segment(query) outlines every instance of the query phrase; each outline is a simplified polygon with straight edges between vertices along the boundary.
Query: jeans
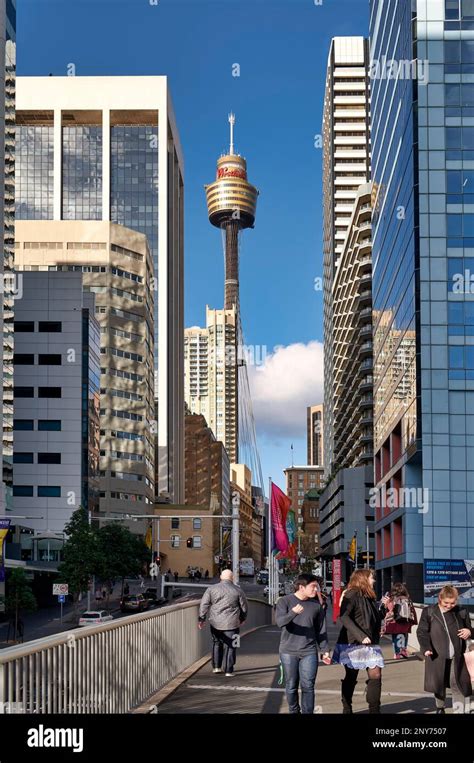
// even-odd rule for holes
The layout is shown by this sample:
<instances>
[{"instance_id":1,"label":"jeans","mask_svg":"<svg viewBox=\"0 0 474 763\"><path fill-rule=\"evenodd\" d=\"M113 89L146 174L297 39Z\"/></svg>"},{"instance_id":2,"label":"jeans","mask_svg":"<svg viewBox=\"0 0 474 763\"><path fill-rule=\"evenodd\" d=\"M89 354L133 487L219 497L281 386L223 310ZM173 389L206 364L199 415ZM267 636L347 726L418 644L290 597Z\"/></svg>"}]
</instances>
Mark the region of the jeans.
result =
<instances>
[{"instance_id":1,"label":"jeans","mask_svg":"<svg viewBox=\"0 0 474 763\"><path fill-rule=\"evenodd\" d=\"M408 634L401 633L397 634L392 634L392 640L394 652L395 656L403 652L401 651L406 651L408 643Z\"/></svg>"},{"instance_id":2,"label":"jeans","mask_svg":"<svg viewBox=\"0 0 474 763\"><path fill-rule=\"evenodd\" d=\"M280 660L282 664L285 678L286 695L289 707L290 714L313 714L314 710L314 689L318 666L318 655L315 651L314 653L302 657L288 654L280 654ZM301 687L301 710L298 697L298 688Z\"/></svg>"},{"instance_id":3,"label":"jeans","mask_svg":"<svg viewBox=\"0 0 474 763\"><path fill-rule=\"evenodd\" d=\"M212 664L213 668L222 668L225 673L232 673L236 660L236 651L239 639L239 629L219 630L211 626L211 631L213 643L212 660Z\"/></svg>"}]
</instances>

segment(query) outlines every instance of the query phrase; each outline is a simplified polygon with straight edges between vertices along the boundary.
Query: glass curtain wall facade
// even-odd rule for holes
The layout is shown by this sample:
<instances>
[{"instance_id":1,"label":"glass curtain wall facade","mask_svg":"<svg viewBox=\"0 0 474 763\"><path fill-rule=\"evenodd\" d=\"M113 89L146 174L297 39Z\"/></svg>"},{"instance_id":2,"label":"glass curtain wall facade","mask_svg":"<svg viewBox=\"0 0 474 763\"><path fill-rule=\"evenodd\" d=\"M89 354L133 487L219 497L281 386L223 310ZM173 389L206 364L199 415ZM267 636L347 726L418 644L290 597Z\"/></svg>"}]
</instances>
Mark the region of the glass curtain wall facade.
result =
<instances>
[{"instance_id":1,"label":"glass curtain wall facade","mask_svg":"<svg viewBox=\"0 0 474 763\"><path fill-rule=\"evenodd\" d=\"M54 153L53 149L54 139L53 114L43 116L44 124L28 125L17 123L16 134L17 149L16 154L16 219L40 220L53 218L54 170Z\"/></svg>"},{"instance_id":2,"label":"glass curtain wall facade","mask_svg":"<svg viewBox=\"0 0 474 763\"><path fill-rule=\"evenodd\" d=\"M62 126L62 152L63 160L62 183L62 220L102 220L102 127L94 125L78 125L76 126Z\"/></svg>"},{"instance_id":3,"label":"glass curtain wall facade","mask_svg":"<svg viewBox=\"0 0 474 763\"><path fill-rule=\"evenodd\" d=\"M376 511L377 569L381 587L385 590L392 582L404 579L414 596L423 598L423 563L427 560L467 560L474 558L474 508L468 497L474 486L474 359L471 346L472 289L466 287L474 250L474 207L470 190L474 167L474 5L466 0L371 0L371 61L415 62L415 68L404 67L405 76L383 77L381 67L372 82L372 137L374 194L373 233L375 481L379 489Z\"/></svg>"}]
</instances>

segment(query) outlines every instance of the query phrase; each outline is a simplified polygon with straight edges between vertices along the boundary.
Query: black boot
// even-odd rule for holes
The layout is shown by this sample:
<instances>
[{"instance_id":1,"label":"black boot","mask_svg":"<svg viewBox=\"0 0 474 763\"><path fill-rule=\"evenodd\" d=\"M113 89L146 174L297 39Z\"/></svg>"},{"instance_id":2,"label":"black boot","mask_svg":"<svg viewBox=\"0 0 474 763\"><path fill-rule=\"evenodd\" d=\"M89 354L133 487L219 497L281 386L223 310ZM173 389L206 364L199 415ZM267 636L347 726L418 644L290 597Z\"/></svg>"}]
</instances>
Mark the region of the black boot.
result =
<instances>
[{"instance_id":1,"label":"black boot","mask_svg":"<svg viewBox=\"0 0 474 763\"><path fill-rule=\"evenodd\" d=\"M341 680L341 699L343 707L343 714L352 714L352 699L355 688L357 681L350 680L347 676Z\"/></svg>"},{"instance_id":2,"label":"black boot","mask_svg":"<svg viewBox=\"0 0 474 763\"><path fill-rule=\"evenodd\" d=\"M369 678L366 682L367 686L366 695L370 714L379 714L381 705L381 688L382 682L381 678Z\"/></svg>"}]
</instances>

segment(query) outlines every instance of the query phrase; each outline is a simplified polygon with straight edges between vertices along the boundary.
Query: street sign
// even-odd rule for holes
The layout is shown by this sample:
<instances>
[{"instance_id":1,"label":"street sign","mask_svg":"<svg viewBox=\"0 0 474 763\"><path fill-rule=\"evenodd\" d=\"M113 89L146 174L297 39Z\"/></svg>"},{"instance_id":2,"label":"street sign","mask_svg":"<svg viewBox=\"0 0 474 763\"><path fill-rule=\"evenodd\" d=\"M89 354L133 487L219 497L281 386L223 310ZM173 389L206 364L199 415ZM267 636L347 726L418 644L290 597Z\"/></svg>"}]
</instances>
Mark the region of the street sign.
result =
<instances>
[{"instance_id":1,"label":"street sign","mask_svg":"<svg viewBox=\"0 0 474 763\"><path fill-rule=\"evenodd\" d=\"M59 594L58 597L58 603L62 603L61 604L65 603L66 597L64 594Z\"/></svg>"},{"instance_id":2,"label":"street sign","mask_svg":"<svg viewBox=\"0 0 474 763\"><path fill-rule=\"evenodd\" d=\"M69 591L68 590L68 584L53 584L53 595L68 595Z\"/></svg>"}]
</instances>

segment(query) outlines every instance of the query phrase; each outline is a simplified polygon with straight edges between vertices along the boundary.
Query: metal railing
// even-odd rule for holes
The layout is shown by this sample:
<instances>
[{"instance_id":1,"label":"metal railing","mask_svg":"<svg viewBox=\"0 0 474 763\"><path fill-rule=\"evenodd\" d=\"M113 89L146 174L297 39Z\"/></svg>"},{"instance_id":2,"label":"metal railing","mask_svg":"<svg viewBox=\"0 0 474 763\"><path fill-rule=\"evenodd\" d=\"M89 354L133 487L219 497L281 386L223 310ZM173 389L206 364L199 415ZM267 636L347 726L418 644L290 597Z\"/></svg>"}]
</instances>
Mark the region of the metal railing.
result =
<instances>
[{"instance_id":1,"label":"metal railing","mask_svg":"<svg viewBox=\"0 0 474 763\"><path fill-rule=\"evenodd\" d=\"M210 652L209 628L201 630L197 628L199 600L163 607L153 612L128 616L103 625L79 628L2 650L0 654L0 712L29 713L60 713L75 714L126 713L141 703L189 666ZM248 618L240 630L243 635L253 628L270 624L272 620L272 609L266 602L250 599Z\"/></svg>"}]
</instances>

